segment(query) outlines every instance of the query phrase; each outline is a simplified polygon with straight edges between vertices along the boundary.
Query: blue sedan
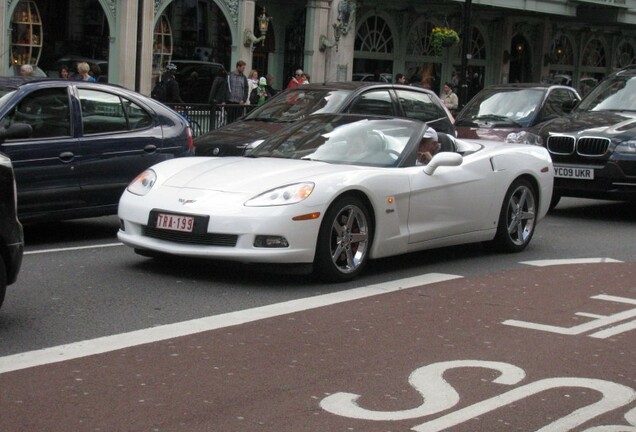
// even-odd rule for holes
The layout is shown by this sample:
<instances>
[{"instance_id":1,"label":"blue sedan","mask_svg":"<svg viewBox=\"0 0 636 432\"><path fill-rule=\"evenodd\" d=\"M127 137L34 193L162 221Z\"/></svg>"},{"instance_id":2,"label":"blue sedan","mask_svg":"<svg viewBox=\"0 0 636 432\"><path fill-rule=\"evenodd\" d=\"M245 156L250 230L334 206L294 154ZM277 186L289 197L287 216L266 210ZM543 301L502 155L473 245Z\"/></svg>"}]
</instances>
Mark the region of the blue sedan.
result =
<instances>
[{"instance_id":1,"label":"blue sedan","mask_svg":"<svg viewBox=\"0 0 636 432\"><path fill-rule=\"evenodd\" d=\"M0 146L0 150L11 158L15 172L18 194L18 214L22 222L59 220L116 214L119 197L133 178L147 168L167 159L191 155L193 151L192 137L187 121L163 104L118 86L80 81L54 80L27 80L16 78L0 78L0 128L6 128L17 123L25 123L31 126L32 134L7 140Z\"/></svg>"}]
</instances>

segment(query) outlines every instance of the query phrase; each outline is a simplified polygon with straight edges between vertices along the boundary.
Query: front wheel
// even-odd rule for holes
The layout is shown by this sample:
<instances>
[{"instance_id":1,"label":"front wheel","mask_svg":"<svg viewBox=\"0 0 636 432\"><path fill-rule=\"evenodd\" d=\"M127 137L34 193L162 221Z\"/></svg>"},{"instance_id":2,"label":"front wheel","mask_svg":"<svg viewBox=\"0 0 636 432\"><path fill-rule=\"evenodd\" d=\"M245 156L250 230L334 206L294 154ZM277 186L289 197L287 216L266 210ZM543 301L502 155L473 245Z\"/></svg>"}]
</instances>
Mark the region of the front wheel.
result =
<instances>
[{"instance_id":1,"label":"front wheel","mask_svg":"<svg viewBox=\"0 0 636 432\"><path fill-rule=\"evenodd\" d=\"M534 189L528 181L523 179L517 179L510 187L505 196L500 213L496 235L492 243L499 250L507 252L518 252L523 250L529 243L535 230L537 213L536 201L536 194Z\"/></svg>"},{"instance_id":2,"label":"front wheel","mask_svg":"<svg viewBox=\"0 0 636 432\"><path fill-rule=\"evenodd\" d=\"M337 200L326 213L319 231L314 266L316 275L325 281L334 282L340 282L350 280L359 275L366 264L372 239L373 227L367 207L361 200L355 197L344 197Z\"/></svg>"}]
</instances>

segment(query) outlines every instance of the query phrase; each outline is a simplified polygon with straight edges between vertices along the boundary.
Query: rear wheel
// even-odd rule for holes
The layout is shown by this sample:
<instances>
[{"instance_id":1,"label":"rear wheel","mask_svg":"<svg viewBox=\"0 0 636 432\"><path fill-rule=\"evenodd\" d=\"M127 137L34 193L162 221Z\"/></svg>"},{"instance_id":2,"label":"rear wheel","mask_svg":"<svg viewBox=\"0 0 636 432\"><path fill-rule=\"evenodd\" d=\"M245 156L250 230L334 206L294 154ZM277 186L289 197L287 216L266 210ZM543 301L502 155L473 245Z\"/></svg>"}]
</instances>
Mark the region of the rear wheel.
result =
<instances>
[{"instance_id":1,"label":"rear wheel","mask_svg":"<svg viewBox=\"0 0 636 432\"><path fill-rule=\"evenodd\" d=\"M536 210L536 194L533 187L527 180L521 179L517 179L509 188L504 199L500 213L496 235L492 243L499 250L507 252L518 252L523 250L529 243L534 233L537 215Z\"/></svg>"},{"instance_id":2,"label":"rear wheel","mask_svg":"<svg viewBox=\"0 0 636 432\"><path fill-rule=\"evenodd\" d=\"M350 280L360 274L366 264L373 234L373 227L367 207L361 200L355 197L343 197L334 202L325 215L318 235L316 255L314 263L316 275L324 280L332 282L340 282Z\"/></svg>"}]
</instances>

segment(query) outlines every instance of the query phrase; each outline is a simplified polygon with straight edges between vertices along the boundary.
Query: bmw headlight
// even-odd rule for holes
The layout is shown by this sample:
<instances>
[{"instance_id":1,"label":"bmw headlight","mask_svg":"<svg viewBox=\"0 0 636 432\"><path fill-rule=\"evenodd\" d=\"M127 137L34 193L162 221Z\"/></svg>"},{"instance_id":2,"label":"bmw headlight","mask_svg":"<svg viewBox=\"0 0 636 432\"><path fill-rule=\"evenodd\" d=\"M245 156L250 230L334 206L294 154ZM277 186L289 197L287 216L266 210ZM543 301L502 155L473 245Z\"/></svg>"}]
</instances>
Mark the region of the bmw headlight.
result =
<instances>
[{"instance_id":1,"label":"bmw headlight","mask_svg":"<svg viewBox=\"0 0 636 432\"><path fill-rule=\"evenodd\" d=\"M628 140L617 145L616 149L615 147L615 152L632 155L636 155L636 140Z\"/></svg>"},{"instance_id":2,"label":"bmw headlight","mask_svg":"<svg viewBox=\"0 0 636 432\"><path fill-rule=\"evenodd\" d=\"M142 196L146 194L151 190L155 183L157 178L156 173L152 169L148 169L140 174L131 182L127 188L128 191L132 193L137 195Z\"/></svg>"},{"instance_id":3,"label":"bmw headlight","mask_svg":"<svg viewBox=\"0 0 636 432\"><path fill-rule=\"evenodd\" d=\"M526 144L542 146L543 142L542 138L538 135L530 132L524 131L519 132L513 132L507 135L504 143L511 144Z\"/></svg>"},{"instance_id":4,"label":"bmw headlight","mask_svg":"<svg viewBox=\"0 0 636 432\"><path fill-rule=\"evenodd\" d=\"M315 186L314 183L308 182L293 184L273 189L261 194L247 201L245 205L251 207L274 206L294 204L302 201L311 195Z\"/></svg>"}]
</instances>

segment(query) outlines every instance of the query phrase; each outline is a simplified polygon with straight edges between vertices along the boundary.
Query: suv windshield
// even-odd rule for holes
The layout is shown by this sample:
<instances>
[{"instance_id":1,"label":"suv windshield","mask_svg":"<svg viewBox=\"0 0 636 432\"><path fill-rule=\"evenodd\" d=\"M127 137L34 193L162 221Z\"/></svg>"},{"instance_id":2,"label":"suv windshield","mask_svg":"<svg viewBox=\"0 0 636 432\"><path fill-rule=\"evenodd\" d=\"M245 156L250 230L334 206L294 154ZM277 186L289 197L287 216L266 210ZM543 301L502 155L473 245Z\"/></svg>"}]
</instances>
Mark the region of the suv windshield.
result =
<instances>
[{"instance_id":1,"label":"suv windshield","mask_svg":"<svg viewBox=\"0 0 636 432\"><path fill-rule=\"evenodd\" d=\"M581 102L576 110L579 111L636 111L636 76L624 76L618 75L610 79L606 80L602 82L591 91Z\"/></svg>"},{"instance_id":2,"label":"suv windshield","mask_svg":"<svg viewBox=\"0 0 636 432\"><path fill-rule=\"evenodd\" d=\"M534 117L537 113L546 92L540 89L512 89L493 89L490 91L485 91L479 94L469 102L456 121L456 125L466 125L481 121L487 121L492 123L496 123L501 127L528 127Z\"/></svg>"},{"instance_id":3,"label":"suv windshield","mask_svg":"<svg viewBox=\"0 0 636 432\"><path fill-rule=\"evenodd\" d=\"M250 120L292 122L299 120L311 114L336 112L341 104L351 92L347 90L321 90L306 90L287 91L278 95L259 108L251 112L245 119Z\"/></svg>"}]
</instances>

